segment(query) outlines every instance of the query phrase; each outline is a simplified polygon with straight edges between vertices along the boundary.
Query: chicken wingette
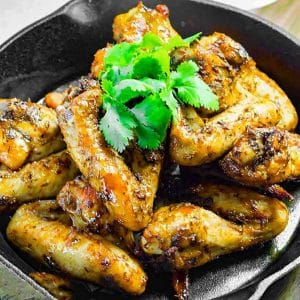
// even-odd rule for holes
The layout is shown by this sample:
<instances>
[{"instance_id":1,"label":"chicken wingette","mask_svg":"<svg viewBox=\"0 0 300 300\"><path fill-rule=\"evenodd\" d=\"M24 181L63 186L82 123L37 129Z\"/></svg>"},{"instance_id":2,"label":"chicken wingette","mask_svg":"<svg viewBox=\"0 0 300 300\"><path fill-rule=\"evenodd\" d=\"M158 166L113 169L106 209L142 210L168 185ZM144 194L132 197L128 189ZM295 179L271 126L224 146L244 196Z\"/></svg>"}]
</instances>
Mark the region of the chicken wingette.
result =
<instances>
[{"instance_id":1,"label":"chicken wingette","mask_svg":"<svg viewBox=\"0 0 300 300\"><path fill-rule=\"evenodd\" d=\"M82 92L79 96L73 98L57 108L59 122L68 150L84 176L95 190L100 193L103 200L108 211L114 219L127 228L131 230L137 231L145 227L151 219L153 203L158 185L159 177L163 158L162 151L159 150L149 154L141 152L137 152L139 160L138 164L142 166L142 170L135 172L126 164L123 157L106 144L104 138L99 129L98 124L98 116L101 103L100 91L98 85Z\"/></svg>"},{"instance_id":2,"label":"chicken wingette","mask_svg":"<svg viewBox=\"0 0 300 300\"><path fill-rule=\"evenodd\" d=\"M101 197L101 193L96 192L88 182L83 178L79 177L74 180L69 182L65 185L57 196L57 202L60 206L71 218L74 227L80 230L91 231L99 234L112 242L121 246L125 246L129 249L133 250L135 245L134 240L133 232L120 225L109 213L105 206L104 201Z\"/></svg>"},{"instance_id":3,"label":"chicken wingette","mask_svg":"<svg viewBox=\"0 0 300 300\"><path fill-rule=\"evenodd\" d=\"M9 223L6 231L8 239L16 246L38 260L47 263L76 278L89 281L96 284L114 286L119 287L125 291L132 294L139 294L144 293L147 277L140 265L136 260L130 257L127 253L100 236L78 232L71 226L67 222L66 215L61 212L56 202L51 200L45 201L39 201L21 206L16 212Z\"/></svg>"},{"instance_id":4,"label":"chicken wingette","mask_svg":"<svg viewBox=\"0 0 300 300\"><path fill-rule=\"evenodd\" d=\"M14 98L15 99L0 99L0 162L13 170L17 170L25 164L23 163L34 161L45 157L52 153L62 150L65 146L58 125L58 123L55 111L40 104L22 101Z\"/></svg>"},{"instance_id":5,"label":"chicken wingette","mask_svg":"<svg viewBox=\"0 0 300 300\"><path fill-rule=\"evenodd\" d=\"M221 160L221 165L225 173L238 181L247 185L261 187L270 185L284 181L299 178L300 174L300 135L273 127L267 128L248 128L247 132L242 137L235 145L229 153Z\"/></svg>"},{"instance_id":6,"label":"chicken wingette","mask_svg":"<svg viewBox=\"0 0 300 300\"><path fill-rule=\"evenodd\" d=\"M270 240L283 231L287 224L288 218L288 211L285 204L275 199L264 196L244 188L220 185L204 184L195 190L200 202L205 208L189 203L172 204L158 209L154 214L152 220L144 231L141 240L142 249L149 255L162 256L176 269L188 269L202 265L222 255L241 250L264 241Z\"/></svg>"},{"instance_id":7,"label":"chicken wingette","mask_svg":"<svg viewBox=\"0 0 300 300\"><path fill-rule=\"evenodd\" d=\"M64 151L54 154L35 162L29 163L17 171L0 171L0 211L9 210L23 203L31 200L44 199L55 197L66 182L73 179L78 173L79 170L65 149Z\"/></svg>"}]
</instances>

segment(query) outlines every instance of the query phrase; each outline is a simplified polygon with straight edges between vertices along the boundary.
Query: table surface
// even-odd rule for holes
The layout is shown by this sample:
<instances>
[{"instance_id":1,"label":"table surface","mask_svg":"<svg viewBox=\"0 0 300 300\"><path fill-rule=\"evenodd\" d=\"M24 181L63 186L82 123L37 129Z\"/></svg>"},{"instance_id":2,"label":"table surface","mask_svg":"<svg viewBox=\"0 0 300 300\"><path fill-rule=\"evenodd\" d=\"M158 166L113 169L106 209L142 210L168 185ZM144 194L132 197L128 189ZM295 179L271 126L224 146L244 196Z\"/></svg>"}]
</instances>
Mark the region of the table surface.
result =
<instances>
[{"instance_id":1,"label":"table surface","mask_svg":"<svg viewBox=\"0 0 300 300\"><path fill-rule=\"evenodd\" d=\"M22 28L39 19L45 16L67 2L66 0L10 0L8 1L0 0L0 9L1 13L0 24L0 44ZM300 0L280 0L275 3L253 12L263 17L284 28L289 32L300 40ZM22 291L22 298L24 299L45 299L35 295L36 291L23 280L15 281L15 273L0 263L0 299L12 297L18 300L20 296L19 292ZM290 297L283 297L280 299L286 299ZM14 282L13 286L8 283ZM24 292L27 293L25 298L24 297ZM300 272L299 270L298 270L294 272Z\"/></svg>"}]
</instances>

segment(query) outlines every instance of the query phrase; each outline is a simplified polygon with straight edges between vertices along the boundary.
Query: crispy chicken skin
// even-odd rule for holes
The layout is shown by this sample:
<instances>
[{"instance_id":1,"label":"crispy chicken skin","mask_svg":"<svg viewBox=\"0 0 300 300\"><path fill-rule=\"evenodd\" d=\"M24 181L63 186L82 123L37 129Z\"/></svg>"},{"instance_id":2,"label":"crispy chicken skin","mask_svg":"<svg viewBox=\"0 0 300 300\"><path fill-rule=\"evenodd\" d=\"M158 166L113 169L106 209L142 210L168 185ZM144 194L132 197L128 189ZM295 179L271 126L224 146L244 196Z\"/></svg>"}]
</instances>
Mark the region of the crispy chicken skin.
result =
<instances>
[{"instance_id":1,"label":"crispy chicken skin","mask_svg":"<svg viewBox=\"0 0 300 300\"><path fill-rule=\"evenodd\" d=\"M157 5L155 9L151 9L144 6L142 2L140 1L137 6L131 9L127 12L123 14L116 16L113 23L113 37L116 42L133 42L137 41L141 39L145 33L150 32L155 34L160 37L163 41L167 41L169 38L178 34L173 28L170 23L169 16L169 10L167 6L161 4Z\"/></svg>"},{"instance_id":2,"label":"crispy chicken skin","mask_svg":"<svg viewBox=\"0 0 300 300\"><path fill-rule=\"evenodd\" d=\"M219 114L209 119L205 122L196 112L192 107L181 107L179 113L180 117L177 123L173 122L170 134L170 154L173 160L180 165L189 166L194 166L206 163L211 162L220 157L230 150L245 131L248 126L258 127L267 126L276 126L281 129L292 130L295 128L298 120L295 109L283 91L269 78L257 69L253 63L249 69L249 75L247 78L247 85L243 86L239 86L242 100Z\"/></svg>"},{"instance_id":3,"label":"crispy chicken skin","mask_svg":"<svg viewBox=\"0 0 300 300\"><path fill-rule=\"evenodd\" d=\"M120 225L109 213L105 206L104 201L101 197L101 193L97 193L92 187L84 178L79 177L74 180L67 183L60 192L57 197L57 201L61 208L69 215L72 220L73 226L80 230L91 231L97 233L116 244L120 244L121 246L125 246L129 249L133 249L135 244L134 241L133 232Z\"/></svg>"},{"instance_id":4,"label":"crispy chicken skin","mask_svg":"<svg viewBox=\"0 0 300 300\"><path fill-rule=\"evenodd\" d=\"M147 279L146 275L138 262L121 249L97 235L83 233L79 233L70 226L64 223L65 215L61 213L55 201L41 201L21 206L14 215L7 228L7 238L16 246L38 260L45 262L76 278L89 281L94 283L107 285L112 284L131 294L140 294L144 292Z\"/></svg>"},{"instance_id":5,"label":"crispy chicken skin","mask_svg":"<svg viewBox=\"0 0 300 300\"><path fill-rule=\"evenodd\" d=\"M191 60L195 61L199 67L199 74L204 81L208 84L214 93L218 96L219 102L219 108L218 113L241 101L243 96L242 88L248 85L249 68L248 64L251 64L251 59L245 49L238 43L225 34L216 32L208 36L204 36L199 40L195 41L190 47L184 47L174 50L172 54L172 61L174 65L176 65L184 61ZM200 109L201 116L203 116L214 114L217 112Z\"/></svg>"},{"instance_id":6,"label":"crispy chicken skin","mask_svg":"<svg viewBox=\"0 0 300 300\"><path fill-rule=\"evenodd\" d=\"M190 203L174 204L160 208L155 212L152 220L143 233L141 240L141 246L148 255L159 255L165 257L172 266L177 269L187 269L200 266L222 255L243 249L264 241L270 240L283 231L287 224L288 218L288 210L283 203L273 198L269 198L244 188L209 184L200 186L197 190L200 202L206 199L209 210Z\"/></svg>"},{"instance_id":7,"label":"crispy chicken skin","mask_svg":"<svg viewBox=\"0 0 300 300\"><path fill-rule=\"evenodd\" d=\"M55 111L42 105L30 102L23 101L13 98L15 99L0 99L0 163L2 163L12 170L18 170L25 162L38 160L47 156L52 153L57 152L65 148L65 145L59 130L58 123Z\"/></svg>"},{"instance_id":8,"label":"crispy chicken skin","mask_svg":"<svg viewBox=\"0 0 300 300\"><path fill-rule=\"evenodd\" d=\"M77 167L67 152L68 151L63 151L56 154L53 154L45 158L38 161L26 164L24 167L17 171L0 171L0 211L8 210L25 202L38 199L45 199L55 197L66 182L73 179L78 173Z\"/></svg>"},{"instance_id":9,"label":"crispy chicken skin","mask_svg":"<svg viewBox=\"0 0 300 300\"><path fill-rule=\"evenodd\" d=\"M163 158L160 150L148 157L141 152L137 158L143 170L137 173L132 171L126 164L121 156L109 146L106 143L98 127L98 113L101 100L99 96L100 92L98 86L85 91L78 96L65 103L57 108L59 122L68 150L84 176L95 190L100 193L110 214L121 224L131 230L137 231L146 227L151 218L153 203L158 184L160 171Z\"/></svg>"},{"instance_id":10,"label":"crispy chicken skin","mask_svg":"<svg viewBox=\"0 0 300 300\"><path fill-rule=\"evenodd\" d=\"M221 162L221 166L226 174L242 183L252 186L265 186L280 182L297 178L300 176L300 135L273 127L268 128L248 128L247 132L242 137L235 145L229 153L225 156Z\"/></svg>"}]
</instances>

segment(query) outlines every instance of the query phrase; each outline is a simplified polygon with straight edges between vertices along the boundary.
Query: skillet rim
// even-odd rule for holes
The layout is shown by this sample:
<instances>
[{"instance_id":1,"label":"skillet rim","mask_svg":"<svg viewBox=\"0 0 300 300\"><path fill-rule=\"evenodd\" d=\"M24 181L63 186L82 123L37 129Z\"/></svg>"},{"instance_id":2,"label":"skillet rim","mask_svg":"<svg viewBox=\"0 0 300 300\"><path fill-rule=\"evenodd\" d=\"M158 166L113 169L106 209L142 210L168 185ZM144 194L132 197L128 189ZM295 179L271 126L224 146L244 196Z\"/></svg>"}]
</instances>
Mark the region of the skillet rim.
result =
<instances>
[{"instance_id":1,"label":"skillet rim","mask_svg":"<svg viewBox=\"0 0 300 300\"><path fill-rule=\"evenodd\" d=\"M261 16L257 15L253 12L244 10L225 4L214 1L206 0L178 0L181 1L192 2L206 5L206 6L218 9L219 8L233 13L255 21L270 29L274 34L278 34L294 44L299 50L300 55L300 39L293 35L283 28ZM14 34L0 45L0 53L4 51L13 43L32 30L54 19L59 16L69 16L69 11L72 6L82 2L90 3L94 1L100 1L98 0L69 0L63 5L44 17L28 25ZM251 286L252 287L257 285L263 279L270 275L265 269L263 278L254 278L247 283L221 297L229 297L239 291L244 290ZM21 270L16 266L12 264L13 266L12 270L20 279L30 283L31 279ZM34 284L33 287L42 294L50 295L44 288L37 284ZM6 262L6 258L0 254L0 262ZM293 243L295 236L290 240L289 244ZM272 271L271 274L275 272L277 271ZM296 229L295 234L298 233Z\"/></svg>"}]
</instances>

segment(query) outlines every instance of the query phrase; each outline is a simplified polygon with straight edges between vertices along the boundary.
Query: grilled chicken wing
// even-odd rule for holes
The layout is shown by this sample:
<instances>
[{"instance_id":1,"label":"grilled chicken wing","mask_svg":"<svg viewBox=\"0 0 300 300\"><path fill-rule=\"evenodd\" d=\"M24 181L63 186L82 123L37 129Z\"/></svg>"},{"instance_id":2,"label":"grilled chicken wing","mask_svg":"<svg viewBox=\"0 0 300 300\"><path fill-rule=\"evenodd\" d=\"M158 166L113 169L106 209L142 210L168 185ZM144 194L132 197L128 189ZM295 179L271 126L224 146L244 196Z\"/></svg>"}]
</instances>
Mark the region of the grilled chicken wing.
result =
<instances>
[{"instance_id":1,"label":"grilled chicken wing","mask_svg":"<svg viewBox=\"0 0 300 300\"><path fill-rule=\"evenodd\" d=\"M276 84L264 74L257 70L254 64L249 65L249 76L244 87L239 87L242 99L241 101L205 122L196 112L192 107L180 107L179 121L172 124L170 136L170 152L172 159L180 165L191 166L199 165L210 162L220 157L230 150L245 131L248 126L258 127L267 126L276 126L283 129L290 130L294 129L297 123L297 115L295 110L290 101L284 93Z\"/></svg>"},{"instance_id":2,"label":"grilled chicken wing","mask_svg":"<svg viewBox=\"0 0 300 300\"><path fill-rule=\"evenodd\" d=\"M73 225L78 229L85 230L90 230L93 232L98 233L103 237L121 246L125 246L129 249L134 249L134 241L133 232L125 228L121 225L110 215L105 206L104 201L101 196L101 193L97 193L85 179L80 177L67 183L60 192L57 197L57 201L61 208L71 217Z\"/></svg>"},{"instance_id":3,"label":"grilled chicken wing","mask_svg":"<svg viewBox=\"0 0 300 300\"><path fill-rule=\"evenodd\" d=\"M45 158L38 161L26 164L24 167L17 171L0 171L0 211L10 209L27 201L39 199L45 199L56 196L67 181L71 180L78 174L78 170L74 162L66 151L63 151L56 154L53 154Z\"/></svg>"},{"instance_id":4,"label":"grilled chicken wing","mask_svg":"<svg viewBox=\"0 0 300 300\"><path fill-rule=\"evenodd\" d=\"M221 162L221 166L227 175L245 184L252 186L266 186L272 184L281 182L290 179L294 179L300 176L300 135L273 127L269 128L248 128L247 132L243 136Z\"/></svg>"},{"instance_id":5,"label":"grilled chicken wing","mask_svg":"<svg viewBox=\"0 0 300 300\"><path fill-rule=\"evenodd\" d=\"M129 229L137 231L143 228L147 225L151 218L153 202L157 188L162 161L162 156L161 151L157 151L155 155L145 155L141 152L137 152L138 164L142 166L142 170L138 172L133 172L126 164L121 156L109 146L105 142L103 137L98 127L98 113L101 100L99 96L100 92L98 86L84 92L70 101L65 102L64 105L57 108L60 126L66 142L69 152L84 176L95 190L102 194L106 207L115 220Z\"/></svg>"},{"instance_id":6,"label":"grilled chicken wing","mask_svg":"<svg viewBox=\"0 0 300 300\"><path fill-rule=\"evenodd\" d=\"M64 272L74 277L92 282L98 284L113 284L127 292L133 294L140 294L144 291L147 279L146 275L137 261L132 258L122 250L99 236L77 232L74 228L64 223L66 216L58 210L58 206L55 201L41 201L21 206L14 215L7 228L7 236L9 240L19 248L39 260L55 266Z\"/></svg>"},{"instance_id":7,"label":"grilled chicken wing","mask_svg":"<svg viewBox=\"0 0 300 300\"><path fill-rule=\"evenodd\" d=\"M177 32L173 28L170 23L169 16L169 11L166 5L157 5L155 9L151 9L144 6L142 2L140 1L137 6L131 9L126 13L116 16L113 23L113 36L114 40L118 42L134 42L140 40L146 32L152 32L158 36L164 41L166 41L171 37L177 35Z\"/></svg>"},{"instance_id":8,"label":"grilled chicken wing","mask_svg":"<svg viewBox=\"0 0 300 300\"><path fill-rule=\"evenodd\" d=\"M263 241L270 240L283 231L287 224L288 218L288 210L283 203L273 198L269 198L244 188L218 185L214 186L209 184L200 186L197 190L199 200L207 206L210 210L188 203L174 204L160 208L155 212L152 220L143 233L141 240L142 249L149 255L163 255L177 269L187 269L202 265L222 255L243 249Z\"/></svg>"},{"instance_id":9,"label":"grilled chicken wing","mask_svg":"<svg viewBox=\"0 0 300 300\"><path fill-rule=\"evenodd\" d=\"M191 60L195 61L199 67L199 74L204 81L208 84L213 91L218 96L219 102L219 113L239 102L243 99L243 89L248 85L249 67L251 64L251 59L245 49L238 43L225 34L216 32L211 35L202 37L201 39L196 41L189 47L181 47L172 52L172 61L174 65L176 65L184 61ZM212 111L201 109L200 112L201 116L211 115L217 113Z\"/></svg>"},{"instance_id":10,"label":"grilled chicken wing","mask_svg":"<svg viewBox=\"0 0 300 300\"><path fill-rule=\"evenodd\" d=\"M38 160L47 156L52 153L57 152L65 148L65 145L59 130L57 118L54 111L42 105L30 102L26 102L16 99L0 99L0 163L2 163L12 170L18 170L25 162Z\"/></svg>"}]
</instances>

